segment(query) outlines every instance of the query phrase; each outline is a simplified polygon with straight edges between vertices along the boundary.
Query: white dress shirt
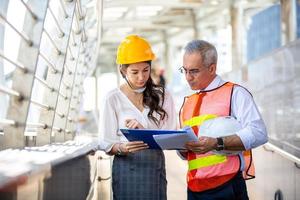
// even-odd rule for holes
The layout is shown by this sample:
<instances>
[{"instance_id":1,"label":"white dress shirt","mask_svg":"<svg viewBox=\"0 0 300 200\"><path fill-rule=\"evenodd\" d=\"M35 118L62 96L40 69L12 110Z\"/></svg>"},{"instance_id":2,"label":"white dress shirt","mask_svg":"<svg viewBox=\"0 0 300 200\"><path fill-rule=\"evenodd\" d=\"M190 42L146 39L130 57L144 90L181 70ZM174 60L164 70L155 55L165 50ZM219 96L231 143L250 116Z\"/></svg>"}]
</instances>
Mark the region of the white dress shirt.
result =
<instances>
[{"instance_id":1,"label":"white dress shirt","mask_svg":"<svg viewBox=\"0 0 300 200\"><path fill-rule=\"evenodd\" d=\"M107 154L115 143L124 142L128 141L122 134L119 129L126 128L125 124L125 120L130 119L134 119L138 121L145 129L176 129L176 113L174 103L171 95L167 91L165 94L165 100L163 106L164 110L166 111L168 116L162 121L160 121L159 127L151 120L147 116L150 110L147 106L142 112L137 108L119 88L116 88L108 93L104 101L102 109L100 111L100 125L99 129L100 137L100 149L106 150ZM154 116L159 119L158 114L154 111Z\"/></svg>"}]
</instances>

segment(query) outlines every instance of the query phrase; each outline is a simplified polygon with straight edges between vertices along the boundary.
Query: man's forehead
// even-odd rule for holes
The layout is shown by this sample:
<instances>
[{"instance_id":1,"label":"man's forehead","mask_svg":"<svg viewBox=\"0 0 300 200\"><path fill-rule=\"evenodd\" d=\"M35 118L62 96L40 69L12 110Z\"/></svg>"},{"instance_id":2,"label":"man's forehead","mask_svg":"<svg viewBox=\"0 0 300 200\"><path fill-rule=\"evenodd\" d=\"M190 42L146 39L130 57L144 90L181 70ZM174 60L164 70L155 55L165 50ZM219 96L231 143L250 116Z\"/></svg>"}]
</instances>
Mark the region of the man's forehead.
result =
<instances>
[{"instance_id":1,"label":"man's forehead","mask_svg":"<svg viewBox=\"0 0 300 200\"><path fill-rule=\"evenodd\" d=\"M195 58L201 59L202 57L200 53L201 52L185 52L184 55L184 57Z\"/></svg>"},{"instance_id":2,"label":"man's forehead","mask_svg":"<svg viewBox=\"0 0 300 200\"><path fill-rule=\"evenodd\" d=\"M201 66L202 62L202 58L200 54L198 53L185 53L183 59L183 64L186 65L196 65L193 67L199 67L200 64Z\"/></svg>"}]
</instances>

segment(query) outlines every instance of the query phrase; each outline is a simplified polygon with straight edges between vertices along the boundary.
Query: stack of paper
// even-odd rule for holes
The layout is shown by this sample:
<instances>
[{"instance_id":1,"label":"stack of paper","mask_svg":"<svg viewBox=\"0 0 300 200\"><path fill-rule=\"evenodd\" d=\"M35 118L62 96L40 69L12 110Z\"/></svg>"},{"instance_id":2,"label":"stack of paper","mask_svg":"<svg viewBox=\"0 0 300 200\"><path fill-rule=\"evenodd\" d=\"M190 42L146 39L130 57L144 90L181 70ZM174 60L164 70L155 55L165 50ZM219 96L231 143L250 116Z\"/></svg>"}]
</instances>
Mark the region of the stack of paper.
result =
<instances>
[{"instance_id":1,"label":"stack of paper","mask_svg":"<svg viewBox=\"0 0 300 200\"><path fill-rule=\"evenodd\" d=\"M186 142L191 141L198 141L198 139L191 128L190 127L186 127L181 130L170 130L138 129L120 129L120 130L129 141L142 141L145 143L147 143L150 149L165 149L163 150L172 149L178 149L176 150L185 149L185 147L184 146Z\"/></svg>"}]
</instances>

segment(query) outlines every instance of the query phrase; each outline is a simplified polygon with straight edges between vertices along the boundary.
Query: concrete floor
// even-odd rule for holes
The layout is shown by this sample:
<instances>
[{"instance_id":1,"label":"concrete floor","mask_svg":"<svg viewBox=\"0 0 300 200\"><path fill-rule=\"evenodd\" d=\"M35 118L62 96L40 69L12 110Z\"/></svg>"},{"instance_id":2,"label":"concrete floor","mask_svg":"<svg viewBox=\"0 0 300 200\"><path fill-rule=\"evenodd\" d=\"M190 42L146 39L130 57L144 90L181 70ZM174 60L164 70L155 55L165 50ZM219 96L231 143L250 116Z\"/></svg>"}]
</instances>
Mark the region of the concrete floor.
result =
<instances>
[{"instance_id":1,"label":"concrete floor","mask_svg":"<svg viewBox=\"0 0 300 200\"><path fill-rule=\"evenodd\" d=\"M186 200L186 173L187 165L186 161L181 160L181 159L176 153L176 151L165 151L166 163L166 168L168 185L167 192L168 200ZM111 187L111 179L98 182L97 188L98 194L92 199L94 200L98 199L105 200L112 200ZM99 151L97 156L101 156L106 159L101 160L98 165L98 176L102 177L110 177L111 173L110 160L106 158L111 158L104 153Z\"/></svg>"},{"instance_id":2,"label":"concrete floor","mask_svg":"<svg viewBox=\"0 0 300 200\"><path fill-rule=\"evenodd\" d=\"M176 153L176 151L165 151L166 163L166 167L168 186L168 199L171 200L183 200L187 199L186 194L186 178L187 162L182 160L181 159Z\"/></svg>"},{"instance_id":3,"label":"concrete floor","mask_svg":"<svg viewBox=\"0 0 300 200\"><path fill-rule=\"evenodd\" d=\"M176 153L176 151L165 151L166 161L166 167L168 186L168 200L183 200L187 199L186 194L186 178L187 162L182 160L181 159ZM255 197L258 195L256 194L257 190L255 190L256 188L254 187L255 181L251 180L250 181L246 181L247 185L249 199L259 199Z\"/></svg>"},{"instance_id":4,"label":"concrete floor","mask_svg":"<svg viewBox=\"0 0 300 200\"><path fill-rule=\"evenodd\" d=\"M181 159L176 153L176 151L164 151L166 159L166 169L168 185L167 192L168 200L187 200L186 191L186 180L187 162ZM110 179L100 183L98 186L98 190L100 195L96 199L107 200L111 200L111 192L110 188L111 181ZM99 175L103 177L109 177L111 172L110 171L110 160L102 160L98 170ZM248 187L248 194L250 199L256 199L254 189L251 184ZM107 157L106 155L102 155L103 157ZM104 172L103 169L107 169Z\"/></svg>"}]
</instances>

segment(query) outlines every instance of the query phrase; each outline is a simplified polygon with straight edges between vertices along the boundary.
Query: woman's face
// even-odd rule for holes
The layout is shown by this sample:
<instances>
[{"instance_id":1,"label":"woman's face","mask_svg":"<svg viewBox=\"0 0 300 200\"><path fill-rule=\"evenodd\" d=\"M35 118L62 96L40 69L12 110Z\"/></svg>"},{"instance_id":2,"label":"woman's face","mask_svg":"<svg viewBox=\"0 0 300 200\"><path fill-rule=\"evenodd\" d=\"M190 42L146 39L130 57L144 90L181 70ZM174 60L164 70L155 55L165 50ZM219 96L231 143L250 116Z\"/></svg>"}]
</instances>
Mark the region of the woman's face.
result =
<instances>
[{"instance_id":1,"label":"woman's face","mask_svg":"<svg viewBox=\"0 0 300 200\"><path fill-rule=\"evenodd\" d=\"M137 63L131 64L125 70L125 74L128 80L132 86L136 89L144 87L150 76L151 67L149 63L145 62L141 62Z\"/></svg>"}]
</instances>

